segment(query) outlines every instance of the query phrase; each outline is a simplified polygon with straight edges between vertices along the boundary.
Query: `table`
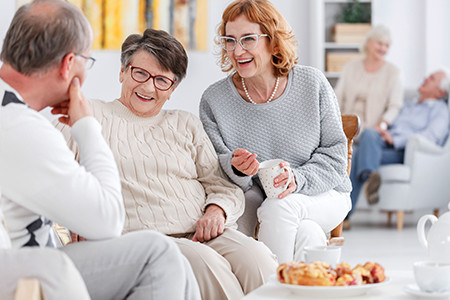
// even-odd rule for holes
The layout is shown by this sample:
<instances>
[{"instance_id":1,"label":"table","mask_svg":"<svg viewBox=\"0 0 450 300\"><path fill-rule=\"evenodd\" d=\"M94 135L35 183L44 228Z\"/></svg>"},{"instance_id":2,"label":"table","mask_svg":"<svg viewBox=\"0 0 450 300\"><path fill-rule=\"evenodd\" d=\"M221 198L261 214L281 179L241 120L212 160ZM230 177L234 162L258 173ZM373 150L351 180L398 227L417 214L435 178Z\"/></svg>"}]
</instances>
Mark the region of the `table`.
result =
<instances>
[{"instance_id":1,"label":"table","mask_svg":"<svg viewBox=\"0 0 450 300\"><path fill-rule=\"evenodd\" d=\"M349 298L314 298L315 300L324 299L330 300L331 299L353 299L351 300L364 299L366 300L371 299L394 299L392 300L401 299L416 299L415 296L411 295L404 291L405 286L414 283L414 277L411 270L406 271L402 270L386 272L386 274L391 280L389 284L376 288L370 289L367 294L362 295ZM310 297L303 297L297 294L293 294L288 290L281 287L272 282L269 282L256 289L244 297L243 300L274 300L305 299L310 299Z\"/></svg>"}]
</instances>

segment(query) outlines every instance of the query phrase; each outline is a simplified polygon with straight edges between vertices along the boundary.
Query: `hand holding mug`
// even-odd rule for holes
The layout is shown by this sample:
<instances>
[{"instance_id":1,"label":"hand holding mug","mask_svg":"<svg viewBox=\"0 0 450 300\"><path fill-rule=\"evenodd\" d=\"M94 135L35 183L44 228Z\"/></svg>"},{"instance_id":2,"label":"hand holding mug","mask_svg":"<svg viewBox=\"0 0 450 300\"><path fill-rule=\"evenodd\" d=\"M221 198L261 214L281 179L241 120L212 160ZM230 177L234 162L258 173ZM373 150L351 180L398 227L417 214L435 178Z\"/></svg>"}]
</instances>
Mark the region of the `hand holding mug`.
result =
<instances>
[{"instance_id":1,"label":"hand holding mug","mask_svg":"<svg viewBox=\"0 0 450 300\"><path fill-rule=\"evenodd\" d=\"M274 179L274 185L275 187L287 185L287 189L278 196L280 199L283 198L292 193L297 189L297 186L294 174L290 168L290 164L284 161L280 163L280 167L289 167L289 169L285 171ZM291 174L293 176L288 176Z\"/></svg>"},{"instance_id":2,"label":"hand holding mug","mask_svg":"<svg viewBox=\"0 0 450 300\"><path fill-rule=\"evenodd\" d=\"M267 197L270 198L282 198L296 190L297 186L295 182L295 178L290 167L289 163L286 162L280 159L273 159L261 163L258 171L258 175Z\"/></svg>"}]
</instances>

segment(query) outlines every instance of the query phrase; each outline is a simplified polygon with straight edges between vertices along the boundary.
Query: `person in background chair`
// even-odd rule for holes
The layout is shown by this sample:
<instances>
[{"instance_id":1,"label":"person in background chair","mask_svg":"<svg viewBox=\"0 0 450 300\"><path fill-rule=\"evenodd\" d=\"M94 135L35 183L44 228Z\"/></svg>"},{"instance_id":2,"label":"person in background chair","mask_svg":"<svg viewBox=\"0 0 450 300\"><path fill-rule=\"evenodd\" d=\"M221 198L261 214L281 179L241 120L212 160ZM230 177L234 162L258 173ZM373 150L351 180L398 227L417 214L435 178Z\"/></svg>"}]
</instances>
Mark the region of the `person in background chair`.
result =
<instances>
[{"instance_id":1,"label":"person in background chair","mask_svg":"<svg viewBox=\"0 0 450 300\"><path fill-rule=\"evenodd\" d=\"M350 176L353 186L351 194L353 209L358 199L362 186L369 204L378 203L378 189L381 183L381 178L377 171L380 165L403 163L405 147L409 138L414 135L420 135L439 145L443 145L448 135L449 129L449 111L446 101L450 87L450 73L445 67L428 76L418 90L419 94L414 101L405 102L397 118L384 130L378 127L365 129L361 135L359 145L353 156Z\"/></svg>"},{"instance_id":2,"label":"person in background chair","mask_svg":"<svg viewBox=\"0 0 450 300\"><path fill-rule=\"evenodd\" d=\"M402 105L403 99L403 87L401 73L399 69L391 63L386 61L384 57L387 53L391 44L391 36L388 28L382 25L378 25L373 28L367 33L361 46L361 50L363 57L351 61L346 64L335 88L335 93L340 105L341 113L346 114L355 114L359 116L360 120L360 133L366 128L376 128L385 130L390 123L395 119Z\"/></svg>"},{"instance_id":3,"label":"person in background chair","mask_svg":"<svg viewBox=\"0 0 450 300\"><path fill-rule=\"evenodd\" d=\"M60 276L70 275L75 289L80 287L80 298L105 299L200 299L198 287L189 264L173 241L159 233L150 231L142 231L121 236L125 217L119 174L112 154L101 133L101 126L92 116L91 108L79 89L87 76L87 70L95 61L90 55L93 36L92 30L87 20L80 10L66 1L54 0L38 0L20 7L15 14L6 35L1 53L0 85L0 171L1 205L13 247L55 247L55 242L51 234L52 220L85 237L88 241L68 245L59 249L63 255L54 258L60 262L48 262L49 269L36 270L32 273L29 268L39 264L26 261L44 259L52 253L38 248L0 250L0 299L10 299L11 291L8 287L15 286L20 276L35 276L43 281L44 296L48 299L72 299L73 295L61 295L61 289L54 286L58 282L48 282L48 277L39 277L39 272L59 272L56 267L68 266L67 272L61 271ZM65 107L65 114L59 120L69 125L80 150L80 164L75 161L60 132L38 112L47 107ZM20 261L26 254L27 260ZM80 274L85 285L80 282ZM4 282L9 285L4 289Z\"/></svg>"},{"instance_id":4,"label":"person in background chair","mask_svg":"<svg viewBox=\"0 0 450 300\"><path fill-rule=\"evenodd\" d=\"M264 244L248 237L236 230L236 220L244 210L244 198L241 189L227 180L222 172L213 147L198 118L188 112L177 110L162 110L164 105L186 74L188 58L181 42L163 30L146 29L143 34L133 34L127 37L122 45L120 79L122 86L120 98L110 102L95 100L90 101L95 116L101 123L104 135L112 150L119 168L127 216L124 233L144 229L153 229L172 237L191 264L198 282L203 299L238 299L263 284L269 275L276 272L276 258ZM78 154L67 126L59 126L71 147Z\"/></svg>"}]
</instances>

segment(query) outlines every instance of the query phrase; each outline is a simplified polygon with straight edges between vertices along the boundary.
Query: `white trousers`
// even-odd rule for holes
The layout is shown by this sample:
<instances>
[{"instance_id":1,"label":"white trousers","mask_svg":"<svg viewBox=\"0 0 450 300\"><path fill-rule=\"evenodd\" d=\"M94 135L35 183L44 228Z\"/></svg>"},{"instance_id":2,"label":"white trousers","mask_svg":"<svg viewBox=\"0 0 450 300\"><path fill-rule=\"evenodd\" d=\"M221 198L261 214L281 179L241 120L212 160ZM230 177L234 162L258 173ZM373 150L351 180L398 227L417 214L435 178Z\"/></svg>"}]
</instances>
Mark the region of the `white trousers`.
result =
<instances>
[{"instance_id":1,"label":"white trousers","mask_svg":"<svg viewBox=\"0 0 450 300\"><path fill-rule=\"evenodd\" d=\"M327 237L325 235L341 223L351 208L350 193L342 193L332 190L321 194L313 196L309 196L301 194L291 194L282 199L266 198L257 211L258 220L260 224L258 239L267 245L278 258L279 263L289 262L293 260L298 261L304 260L303 248L306 246L326 245Z\"/></svg>"}]
</instances>

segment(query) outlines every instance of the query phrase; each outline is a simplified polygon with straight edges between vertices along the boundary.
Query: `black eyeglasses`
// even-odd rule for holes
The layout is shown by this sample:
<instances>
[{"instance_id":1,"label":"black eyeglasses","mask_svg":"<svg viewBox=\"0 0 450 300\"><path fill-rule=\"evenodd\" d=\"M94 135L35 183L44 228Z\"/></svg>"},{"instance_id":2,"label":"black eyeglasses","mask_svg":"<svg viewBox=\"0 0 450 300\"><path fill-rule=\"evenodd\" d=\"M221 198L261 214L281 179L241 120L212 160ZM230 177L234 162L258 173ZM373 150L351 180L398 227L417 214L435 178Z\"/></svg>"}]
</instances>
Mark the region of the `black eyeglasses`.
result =
<instances>
[{"instance_id":1,"label":"black eyeglasses","mask_svg":"<svg viewBox=\"0 0 450 300\"><path fill-rule=\"evenodd\" d=\"M164 91L170 90L169 89L177 82L165 76L161 75L151 75L149 72L142 68L133 66L129 63L126 68L130 67L131 71L131 76L136 82L143 83L147 82L149 79L153 78L153 82L154 86L159 90Z\"/></svg>"},{"instance_id":2,"label":"black eyeglasses","mask_svg":"<svg viewBox=\"0 0 450 300\"><path fill-rule=\"evenodd\" d=\"M223 49L227 51L231 51L235 50L237 43L238 42L239 42L242 48L246 50L250 50L254 49L257 45L259 40L259 37L268 37L268 35L266 34L251 34L253 35L248 35L244 36L239 39L238 40L232 37L225 36L221 36L219 37L220 43Z\"/></svg>"},{"instance_id":3,"label":"black eyeglasses","mask_svg":"<svg viewBox=\"0 0 450 300\"><path fill-rule=\"evenodd\" d=\"M91 57L83 56L85 55L75 53L75 55L83 58L86 59L86 69L88 69L88 70L92 68L96 60L95 58Z\"/></svg>"}]
</instances>

